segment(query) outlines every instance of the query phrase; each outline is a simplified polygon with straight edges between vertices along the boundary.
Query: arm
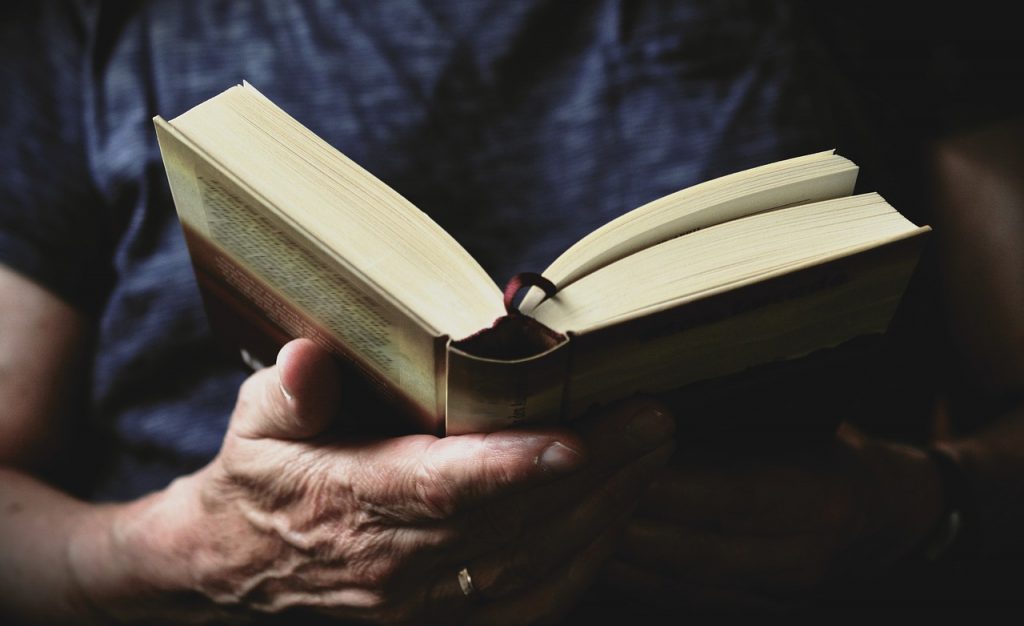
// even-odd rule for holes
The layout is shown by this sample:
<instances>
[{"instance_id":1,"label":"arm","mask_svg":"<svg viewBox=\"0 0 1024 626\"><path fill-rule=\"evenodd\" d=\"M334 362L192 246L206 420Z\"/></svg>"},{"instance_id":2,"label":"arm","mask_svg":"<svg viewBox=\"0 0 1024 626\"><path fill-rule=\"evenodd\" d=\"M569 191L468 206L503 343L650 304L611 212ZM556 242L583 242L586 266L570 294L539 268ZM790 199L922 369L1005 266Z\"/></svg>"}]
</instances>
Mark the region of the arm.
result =
<instances>
[{"instance_id":1,"label":"arm","mask_svg":"<svg viewBox=\"0 0 1024 626\"><path fill-rule=\"evenodd\" d=\"M381 623L428 620L515 623L545 619L563 612L590 582L641 492L671 453L671 421L652 404L624 404L573 431L542 429L439 439L423 435L364 441L336 440L326 434L339 397L333 361L310 341L298 340L283 348L276 366L259 371L243 384L221 452L206 468L138 501L113 505L84 504L52 488L26 471L31 455L6 454L0 492L0 611L41 623L243 621L267 612L306 610ZM85 322L39 286L1 269L2 292L0 318L5 376L0 381L0 394L18 408L1 416L5 437L44 442L60 425L47 417L56 409L49 398L75 368L69 357L80 343ZM472 603L460 588L457 572L468 566L476 592ZM60 332L28 332L41 324L60 326Z\"/></svg>"},{"instance_id":2,"label":"arm","mask_svg":"<svg viewBox=\"0 0 1024 626\"><path fill-rule=\"evenodd\" d=\"M944 496L937 467L920 448L865 437L845 426L827 447L801 455L763 450L765 458L734 463L689 454L662 476L645 499L640 514L631 524L618 558L609 565L606 577L611 584L646 599L723 606L776 607L808 598L823 582L852 575L877 579L918 549L938 522ZM1019 529L1024 517L1024 265L1024 123L1018 122L940 141L931 150L930 168L936 185L935 226L951 334L959 343L960 371L977 391L974 405L956 405L960 413L983 411L983 406L1002 405L1002 414L981 431L933 442L951 453L966 473L979 508L970 523L981 536L976 556L1001 555L1018 558L1023 542ZM906 579L889 582L906 587L917 582Z\"/></svg>"},{"instance_id":3,"label":"arm","mask_svg":"<svg viewBox=\"0 0 1024 626\"><path fill-rule=\"evenodd\" d=\"M40 611L47 607L60 612L74 612L84 609L75 593L62 543L51 538L67 536L76 521L88 515L87 507L32 477L30 473L46 471L46 463L61 446L62 417L67 413L73 391L80 382L76 376L81 370L81 355L88 327L86 320L73 308L19 275L0 266L0 407L0 545L3 565L0 569L0 596L5 607L11 598L20 598L28 611ZM23 574L32 570L39 572L39 579ZM37 593L38 589L59 590L54 593ZM27 531L34 528L48 529L46 533Z\"/></svg>"},{"instance_id":4,"label":"arm","mask_svg":"<svg viewBox=\"0 0 1024 626\"><path fill-rule=\"evenodd\" d=\"M1024 517L1024 279L1024 118L957 136L938 143L932 151L931 166L935 182L936 232L940 248L941 272L951 331L960 359L960 371L981 400L1002 414L983 431L941 444L950 449L968 473L977 502L982 553L1020 550L1024 545L1019 529ZM965 406L955 409L965 413L982 408Z\"/></svg>"}]
</instances>

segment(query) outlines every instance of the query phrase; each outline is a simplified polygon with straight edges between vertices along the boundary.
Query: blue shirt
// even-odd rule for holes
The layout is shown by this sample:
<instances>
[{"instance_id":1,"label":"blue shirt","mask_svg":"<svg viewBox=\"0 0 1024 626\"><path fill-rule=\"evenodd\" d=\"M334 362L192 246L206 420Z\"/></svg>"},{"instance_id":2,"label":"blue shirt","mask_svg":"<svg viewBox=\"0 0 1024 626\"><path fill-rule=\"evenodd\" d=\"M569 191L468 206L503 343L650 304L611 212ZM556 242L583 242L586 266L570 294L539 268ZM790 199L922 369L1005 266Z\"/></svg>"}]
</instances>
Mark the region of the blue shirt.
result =
<instances>
[{"instance_id":1,"label":"blue shirt","mask_svg":"<svg viewBox=\"0 0 1024 626\"><path fill-rule=\"evenodd\" d=\"M973 73L956 83L926 82L920 73L928 47L888 57L893 41L883 35L867 48L854 25L824 11L807 13L804 3L448 2L264 2L44 2L2 9L0 79L8 92L0 102L0 261L36 280L93 317L97 330L87 396L77 413L87 446L79 490L95 499L135 498L205 464L217 452L244 370L216 357L157 150L152 116L169 118L245 79L333 145L410 199L461 241L501 285L514 272L541 269L579 237L626 210L708 178L786 157L834 147L859 162L871 187L899 194L908 170L896 168L912 151L896 149L958 121L950 106L926 106L939 88L966 94ZM897 207L914 212L913 198Z\"/></svg>"}]
</instances>

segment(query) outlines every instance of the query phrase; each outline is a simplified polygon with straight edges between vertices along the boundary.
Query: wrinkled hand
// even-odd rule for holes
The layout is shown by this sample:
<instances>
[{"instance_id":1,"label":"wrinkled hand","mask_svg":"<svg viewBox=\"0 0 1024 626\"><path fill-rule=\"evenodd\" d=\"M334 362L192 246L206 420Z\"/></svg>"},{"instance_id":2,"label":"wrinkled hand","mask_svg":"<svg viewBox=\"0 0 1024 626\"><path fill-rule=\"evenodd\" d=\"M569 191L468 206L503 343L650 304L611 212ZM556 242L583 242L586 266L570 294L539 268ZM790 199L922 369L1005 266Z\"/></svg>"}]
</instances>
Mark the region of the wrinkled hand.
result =
<instances>
[{"instance_id":1,"label":"wrinkled hand","mask_svg":"<svg viewBox=\"0 0 1024 626\"><path fill-rule=\"evenodd\" d=\"M243 384L223 447L215 462L177 488L199 500L182 548L194 589L233 616L307 608L335 617L379 622L522 624L556 619L594 579L642 492L671 455L672 420L653 405L635 400L604 412L575 430L535 429L441 438L419 435L368 441L332 440L324 436L338 402L337 376L329 357L309 341L298 340L282 349L277 366L257 372ZM476 592L469 598L461 590L456 573L467 566Z\"/></svg>"},{"instance_id":2,"label":"wrinkled hand","mask_svg":"<svg viewBox=\"0 0 1024 626\"><path fill-rule=\"evenodd\" d=\"M667 607L706 607L736 609L786 609L802 604L822 583L847 574L867 575L911 551L932 527L940 507L936 472L923 452L907 446L870 442L845 426L833 440L789 452L761 449L760 454L738 457L724 448L716 452L682 452L646 494L616 556L604 573L603 581L628 594Z\"/></svg>"}]
</instances>

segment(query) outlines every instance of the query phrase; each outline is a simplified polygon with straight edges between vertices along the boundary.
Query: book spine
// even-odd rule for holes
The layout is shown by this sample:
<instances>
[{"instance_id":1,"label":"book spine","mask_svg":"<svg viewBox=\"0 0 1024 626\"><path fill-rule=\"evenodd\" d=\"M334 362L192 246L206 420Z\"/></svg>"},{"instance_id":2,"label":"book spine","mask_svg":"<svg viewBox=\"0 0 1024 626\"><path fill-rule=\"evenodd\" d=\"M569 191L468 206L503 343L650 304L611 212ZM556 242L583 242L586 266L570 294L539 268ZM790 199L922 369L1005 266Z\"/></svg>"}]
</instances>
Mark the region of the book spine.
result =
<instances>
[{"instance_id":1,"label":"book spine","mask_svg":"<svg viewBox=\"0 0 1024 626\"><path fill-rule=\"evenodd\" d=\"M479 432L489 432L513 426L560 421L563 413L571 351L568 339L543 352L530 357L509 360L477 356L449 344L447 352L447 410L446 433L452 435Z\"/></svg>"}]
</instances>

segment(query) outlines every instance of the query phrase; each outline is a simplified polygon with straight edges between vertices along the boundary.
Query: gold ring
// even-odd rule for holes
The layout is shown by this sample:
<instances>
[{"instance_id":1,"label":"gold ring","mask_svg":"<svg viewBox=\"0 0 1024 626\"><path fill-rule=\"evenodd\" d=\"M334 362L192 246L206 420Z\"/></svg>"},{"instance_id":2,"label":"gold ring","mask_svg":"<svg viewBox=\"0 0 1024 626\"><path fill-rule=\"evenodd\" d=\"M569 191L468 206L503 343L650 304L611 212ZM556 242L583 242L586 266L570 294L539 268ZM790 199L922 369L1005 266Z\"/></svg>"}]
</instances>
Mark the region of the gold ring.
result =
<instances>
[{"instance_id":1,"label":"gold ring","mask_svg":"<svg viewBox=\"0 0 1024 626\"><path fill-rule=\"evenodd\" d=\"M463 567L458 573L457 577L458 579L459 585L463 593L466 597L470 597L474 595L476 590L467 567Z\"/></svg>"}]
</instances>

